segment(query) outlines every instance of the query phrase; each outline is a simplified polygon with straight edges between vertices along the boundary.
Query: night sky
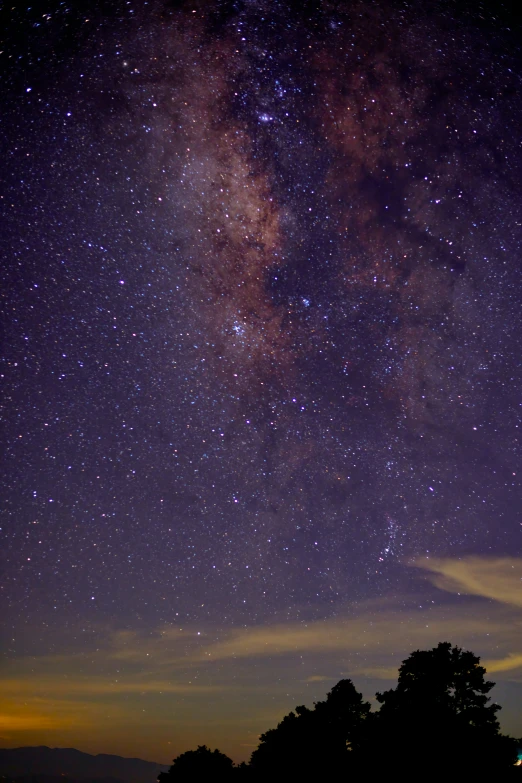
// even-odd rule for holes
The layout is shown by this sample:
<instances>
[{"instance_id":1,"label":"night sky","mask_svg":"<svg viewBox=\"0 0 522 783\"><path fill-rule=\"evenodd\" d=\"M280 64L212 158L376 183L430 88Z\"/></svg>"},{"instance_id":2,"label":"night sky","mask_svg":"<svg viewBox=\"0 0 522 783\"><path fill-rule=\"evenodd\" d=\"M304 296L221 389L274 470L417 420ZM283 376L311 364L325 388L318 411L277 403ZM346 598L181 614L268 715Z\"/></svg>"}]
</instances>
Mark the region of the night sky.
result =
<instances>
[{"instance_id":1,"label":"night sky","mask_svg":"<svg viewBox=\"0 0 522 783\"><path fill-rule=\"evenodd\" d=\"M2 390L2 651L0 744L69 746L165 761L198 744L217 746L236 760L247 759L262 733L296 705L321 698L341 676L351 677L366 697L392 685L397 667L408 652L447 640L480 654L495 682L503 731L522 736L522 496L521 31L502 4L224 0L74 3L49 1L0 11Z\"/></svg>"}]
</instances>

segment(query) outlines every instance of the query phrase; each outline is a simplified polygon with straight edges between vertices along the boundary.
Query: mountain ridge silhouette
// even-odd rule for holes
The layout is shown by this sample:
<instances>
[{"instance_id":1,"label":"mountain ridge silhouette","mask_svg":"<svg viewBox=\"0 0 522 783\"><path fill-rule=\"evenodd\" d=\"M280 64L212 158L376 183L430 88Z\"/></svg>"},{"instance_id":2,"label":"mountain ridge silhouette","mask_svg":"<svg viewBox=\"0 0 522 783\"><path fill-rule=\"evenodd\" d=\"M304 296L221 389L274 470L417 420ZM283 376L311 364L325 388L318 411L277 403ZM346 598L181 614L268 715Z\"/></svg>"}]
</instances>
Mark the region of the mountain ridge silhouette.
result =
<instances>
[{"instance_id":1,"label":"mountain ridge silhouette","mask_svg":"<svg viewBox=\"0 0 522 783\"><path fill-rule=\"evenodd\" d=\"M47 746L30 746L15 748L0 748L0 775L14 778L34 775L63 776L77 780L113 778L125 783L155 783L159 773L167 770L169 766L137 758L131 758L110 754L89 754L74 748L51 748Z\"/></svg>"}]
</instances>

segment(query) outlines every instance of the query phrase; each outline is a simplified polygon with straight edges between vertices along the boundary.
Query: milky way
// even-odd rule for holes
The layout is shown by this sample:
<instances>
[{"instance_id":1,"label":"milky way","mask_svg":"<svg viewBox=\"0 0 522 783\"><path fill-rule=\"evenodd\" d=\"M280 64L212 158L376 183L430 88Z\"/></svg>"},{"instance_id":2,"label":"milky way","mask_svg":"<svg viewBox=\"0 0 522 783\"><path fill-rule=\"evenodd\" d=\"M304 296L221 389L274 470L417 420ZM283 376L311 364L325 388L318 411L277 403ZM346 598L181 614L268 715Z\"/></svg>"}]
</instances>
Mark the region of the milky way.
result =
<instances>
[{"instance_id":1,"label":"milky way","mask_svg":"<svg viewBox=\"0 0 522 783\"><path fill-rule=\"evenodd\" d=\"M4 522L9 554L2 583L13 623L22 611L53 626L55 616L151 624L220 614L222 621L256 621L275 614L328 616L349 599L363 599L405 587L404 560L423 554L507 554L520 549L519 421L520 415L520 65L513 35L501 17L446 3L414 6L380 3L197 3L95 6L90 18L56 3L47 19L24 11L9 24L4 55L9 78L4 89L4 342Z\"/></svg>"}]
</instances>

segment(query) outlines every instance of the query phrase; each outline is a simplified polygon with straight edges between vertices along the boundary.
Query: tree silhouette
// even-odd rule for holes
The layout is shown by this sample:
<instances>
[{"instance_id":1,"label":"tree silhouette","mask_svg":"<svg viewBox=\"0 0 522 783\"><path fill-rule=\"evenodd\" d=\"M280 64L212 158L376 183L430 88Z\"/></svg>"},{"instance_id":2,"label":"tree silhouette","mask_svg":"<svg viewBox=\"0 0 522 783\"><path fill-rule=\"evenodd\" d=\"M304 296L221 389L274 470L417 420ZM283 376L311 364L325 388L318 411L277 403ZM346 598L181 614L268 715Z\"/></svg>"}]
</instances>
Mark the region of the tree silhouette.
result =
<instances>
[{"instance_id":1,"label":"tree silhouette","mask_svg":"<svg viewBox=\"0 0 522 783\"><path fill-rule=\"evenodd\" d=\"M323 768L328 768L331 772L340 771L353 766L354 757L367 730L367 720L370 714L370 704L364 701L361 694L356 690L351 680L343 679L337 683L327 695L326 701L316 703L314 712L316 730L320 738L320 745L325 757L323 761Z\"/></svg>"},{"instance_id":2,"label":"tree silhouette","mask_svg":"<svg viewBox=\"0 0 522 783\"><path fill-rule=\"evenodd\" d=\"M312 711L301 705L284 718L278 726L262 735L260 745L251 756L251 767L258 777L276 773L283 777L343 774L350 768L352 759L352 748L359 744L362 726L370 711L370 705L364 701L350 680L342 680L328 693L326 701L316 703Z\"/></svg>"},{"instance_id":3,"label":"tree silhouette","mask_svg":"<svg viewBox=\"0 0 522 783\"><path fill-rule=\"evenodd\" d=\"M159 774L158 783L192 783L210 780L226 781L232 775L233 763L231 759L216 749L212 751L203 744L193 751L188 751L175 758L168 772Z\"/></svg>"},{"instance_id":4,"label":"tree silhouette","mask_svg":"<svg viewBox=\"0 0 522 783\"><path fill-rule=\"evenodd\" d=\"M203 783L213 778L220 781L284 781L301 779L350 780L376 779L385 776L399 778L406 783L428 776L430 780L443 779L452 783L475 779L496 781L522 780L521 767L515 767L518 741L501 734L496 714L501 708L487 696L494 684L485 680L486 671L480 664L480 659L472 653L443 642L431 650L413 652L400 666L397 687L376 695L381 709L374 714L350 680L340 680L328 694L325 701L315 702L313 710L301 705L285 716L277 726L261 735L259 747L252 753L250 764L234 767L232 761L221 752L200 746L177 757L168 773L160 773L158 783Z\"/></svg>"},{"instance_id":5,"label":"tree silhouette","mask_svg":"<svg viewBox=\"0 0 522 783\"><path fill-rule=\"evenodd\" d=\"M500 734L496 713L501 708L496 704L491 704L487 695L495 683L484 680L486 670L479 665L480 659L472 653L443 642L429 651L414 651L400 666L397 688L376 695L382 706L376 717L371 736L366 738L367 752L377 745L385 755L388 767L401 769L403 775L416 776L428 763L431 773L454 777L464 776L470 779L475 774L497 776L511 771L516 760L516 741Z\"/></svg>"},{"instance_id":6,"label":"tree silhouette","mask_svg":"<svg viewBox=\"0 0 522 783\"><path fill-rule=\"evenodd\" d=\"M304 706L298 706L295 710L284 717L275 729L271 729L261 735L259 747L252 753L250 765L258 777L276 772L283 775L301 774L308 762L309 768L314 766L315 754L314 729L312 723L312 712ZM314 755L314 759L309 758L311 751Z\"/></svg>"}]
</instances>

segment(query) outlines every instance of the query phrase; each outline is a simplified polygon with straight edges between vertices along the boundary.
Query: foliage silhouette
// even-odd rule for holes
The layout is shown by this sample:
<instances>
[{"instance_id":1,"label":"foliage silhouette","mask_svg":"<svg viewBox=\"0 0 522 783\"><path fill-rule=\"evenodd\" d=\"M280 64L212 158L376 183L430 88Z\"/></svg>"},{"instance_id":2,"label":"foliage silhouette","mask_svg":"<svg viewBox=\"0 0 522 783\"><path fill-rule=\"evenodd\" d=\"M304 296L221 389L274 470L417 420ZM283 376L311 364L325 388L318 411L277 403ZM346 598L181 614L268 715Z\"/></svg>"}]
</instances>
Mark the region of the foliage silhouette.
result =
<instances>
[{"instance_id":1,"label":"foliage silhouette","mask_svg":"<svg viewBox=\"0 0 522 783\"><path fill-rule=\"evenodd\" d=\"M430 774L472 779L474 774L498 777L512 772L516 757L517 740L501 735L496 714L501 706L490 702L488 694L494 684L484 679L486 672L477 656L445 642L430 650L413 652L400 667L397 687L376 695L382 707L375 717L375 724L370 735L365 738L367 754L377 745L386 756L387 766L401 769L403 776L414 777L429 758Z\"/></svg>"},{"instance_id":2,"label":"foliage silhouette","mask_svg":"<svg viewBox=\"0 0 522 783\"><path fill-rule=\"evenodd\" d=\"M221 781L276 781L321 778L328 780L370 780L384 775L400 777L402 781L418 780L428 768L430 780L439 778L450 781L478 779L495 781L522 780L522 768L514 766L517 756L517 740L501 734L496 714L500 708L487 697L494 683L485 680L486 673L477 656L445 642L430 650L413 652L400 666L397 687L376 695L381 709L373 714L350 680L341 680L329 692L325 701L315 702L313 710L300 705L276 726L261 735L259 746L252 754L250 763L234 767L231 760L217 750L211 752L205 745L180 755L168 772L159 774L159 783L178 783L207 780L213 777Z\"/></svg>"},{"instance_id":3,"label":"foliage silhouette","mask_svg":"<svg viewBox=\"0 0 522 783\"><path fill-rule=\"evenodd\" d=\"M216 749L212 751L203 744L193 751L187 751L176 758L168 772L159 774L158 779L159 783L191 783L195 781L212 780L225 781L232 775L233 763L231 759Z\"/></svg>"},{"instance_id":4,"label":"foliage silhouette","mask_svg":"<svg viewBox=\"0 0 522 783\"><path fill-rule=\"evenodd\" d=\"M345 774L350 768L353 754L350 749L359 744L364 722L370 711L370 706L357 691L350 680L342 680L328 693L326 701L316 703L312 711L301 705L284 718L277 727L263 734L258 749L253 752L250 765L259 778L277 769L279 774L285 776L325 774Z\"/></svg>"}]
</instances>

